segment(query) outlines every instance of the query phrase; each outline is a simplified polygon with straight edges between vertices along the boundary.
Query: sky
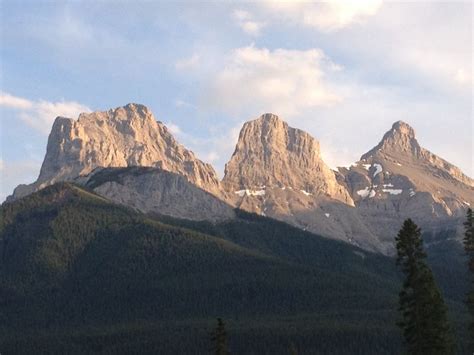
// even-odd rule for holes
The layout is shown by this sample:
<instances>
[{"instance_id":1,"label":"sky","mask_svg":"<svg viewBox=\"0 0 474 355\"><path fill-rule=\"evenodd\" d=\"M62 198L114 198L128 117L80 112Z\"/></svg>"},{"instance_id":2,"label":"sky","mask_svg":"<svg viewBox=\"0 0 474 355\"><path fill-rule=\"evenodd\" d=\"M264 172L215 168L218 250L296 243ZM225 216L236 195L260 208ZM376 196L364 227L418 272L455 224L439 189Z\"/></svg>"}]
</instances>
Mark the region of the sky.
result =
<instances>
[{"instance_id":1,"label":"sky","mask_svg":"<svg viewBox=\"0 0 474 355\"><path fill-rule=\"evenodd\" d=\"M392 2L375 0L314 2L288 1L241 2L237 1L46 1L24 1L0 0L0 201L4 200L19 183L32 183L37 177L46 149L48 134L56 116L76 118L80 112L107 110L133 102L148 105L157 120L164 122L182 144L196 153L200 159L213 164L220 176L233 151L242 124L267 112L277 114L292 126L307 131L320 141L323 158L332 167L349 165L378 143L394 121L403 120L414 127L421 145L461 168L469 176L474 177L473 148L473 2Z\"/></svg>"}]
</instances>

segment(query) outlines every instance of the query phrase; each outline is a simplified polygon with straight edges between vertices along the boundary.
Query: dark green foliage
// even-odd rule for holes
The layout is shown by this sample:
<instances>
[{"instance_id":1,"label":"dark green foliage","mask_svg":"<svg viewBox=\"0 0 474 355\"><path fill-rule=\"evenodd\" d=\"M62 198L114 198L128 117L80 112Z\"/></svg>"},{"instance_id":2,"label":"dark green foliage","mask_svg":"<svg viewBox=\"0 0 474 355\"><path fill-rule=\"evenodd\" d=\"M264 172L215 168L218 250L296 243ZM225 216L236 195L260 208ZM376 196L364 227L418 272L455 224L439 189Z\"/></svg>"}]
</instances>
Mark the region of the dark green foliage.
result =
<instances>
[{"instance_id":1,"label":"dark green foliage","mask_svg":"<svg viewBox=\"0 0 474 355\"><path fill-rule=\"evenodd\" d=\"M470 289L467 295L466 303L471 316L471 321L469 325L469 332L471 347L471 351L474 351L474 224L473 211L469 208L466 214L466 220L464 223L465 230L464 239L464 247L468 257L468 267L470 274Z\"/></svg>"},{"instance_id":2,"label":"dark green foliage","mask_svg":"<svg viewBox=\"0 0 474 355\"><path fill-rule=\"evenodd\" d=\"M405 276L402 290L399 295L399 302L402 319L399 324L403 332L409 354L448 354L453 352L452 338L447 318L447 309L444 303L441 293L437 287L431 271L426 262L426 255L423 249L423 244L421 236L421 231L411 219L407 219L396 238L397 256L397 264L401 269Z\"/></svg>"},{"instance_id":3,"label":"dark green foliage","mask_svg":"<svg viewBox=\"0 0 474 355\"><path fill-rule=\"evenodd\" d=\"M273 220L238 211L239 219L217 224L148 217L112 203L88 191L69 184L58 184L0 208L0 351L4 354L58 353L79 354L101 353L180 354L209 353L209 332L215 328L215 315L222 316L232 327L232 335L227 342L233 354L288 354L290 343L297 344L298 354L399 353L401 344L400 331L394 326L396 315L396 295L400 280L392 259L363 251L347 244L326 239Z\"/></svg>"},{"instance_id":4,"label":"dark green foliage","mask_svg":"<svg viewBox=\"0 0 474 355\"><path fill-rule=\"evenodd\" d=\"M228 347L227 332L225 328L225 324L221 318L217 318L217 326L213 334L212 335L211 339L213 346L212 350L215 355L227 355L229 354Z\"/></svg>"}]
</instances>

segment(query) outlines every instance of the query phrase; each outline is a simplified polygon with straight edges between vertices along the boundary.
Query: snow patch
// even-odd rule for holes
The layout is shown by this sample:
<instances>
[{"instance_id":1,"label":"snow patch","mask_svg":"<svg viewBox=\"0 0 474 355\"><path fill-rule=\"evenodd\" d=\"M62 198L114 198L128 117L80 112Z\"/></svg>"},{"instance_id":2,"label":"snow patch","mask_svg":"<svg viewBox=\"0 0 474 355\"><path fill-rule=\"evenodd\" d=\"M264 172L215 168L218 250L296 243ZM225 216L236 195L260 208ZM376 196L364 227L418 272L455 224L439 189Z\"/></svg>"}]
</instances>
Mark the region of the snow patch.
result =
<instances>
[{"instance_id":1,"label":"snow patch","mask_svg":"<svg viewBox=\"0 0 474 355\"><path fill-rule=\"evenodd\" d=\"M356 193L363 198L367 198L367 197L371 198L375 196L376 194L375 190L371 189L368 187L366 187L366 188L362 190L358 190Z\"/></svg>"},{"instance_id":2,"label":"snow patch","mask_svg":"<svg viewBox=\"0 0 474 355\"><path fill-rule=\"evenodd\" d=\"M409 196L412 197L417 194L416 193L413 189L414 188L410 188L409 191Z\"/></svg>"},{"instance_id":3,"label":"snow patch","mask_svg":"<svg viewBox=\"0 0 474 355\"><path fill-rule=\"evenodd\" d=\"M397 162L395 163L397 166L401 166L403 165Z\"/></svg>"},{"instance_id":4,"label":"snow patch","mask_svg":"<svg viewBox=\"0 0 474 355\"><path fill-rule=\"evenodd\" d=\"M382 189L382 191L388 193L392 195L398 195L402 193L404 191L401 189Z\"/></svg>"},{"instance_id":5,"label":"snow patch","mask_svg":"<svg viewBox=\"0 0 474 355\"><path fill-rule=\"evenodd\" d=\"M328 219L330 217L330 213L325 213L325 215Z\"/></svg>"},{"instance_id":6,"label":"snow patch","mask_svg":"<svg viewBox=\"0 0 474 355\"><path fill-rule=\"evenodd\" d=\"M390 183L386 184L383 184L384 189L385 188L390 187L394 187L394 185Z\"/></svg>"},{"instance_id":7,"label":"snow patch","mask_svg":"<svg viewBox=\"0 0 474 355\"><path fill-rule=\"evenodd\" d=\"M301 192L307 196L313 195L312 194L304 190L300 190Z\"/></svg>"},{"instance_id":8,"label":"snow patch","mask_svg":"<svg viewBox=\"0 0 474 355\"><path fill-rule=\"evenodd\" d=\"M465 201L462 202L468 206L472 206L471 205L469 202Z\"/></svg>"},{"instance_id":9,"label":"snow patch","mask_svg":"<svg viewBox=\"0 0 474 355\"><path fill-rule=\"evenodd\" d=\"M376 169L376 170L373 175L374 177L381 172L382 172L383 168L382 170L382 165L377 163L373 164L373 165Z\"/></svg>"},{"instance_id":10,"label":"snow patch","mask_svg":"<svg viewBox=\"0 0 474 355\"><path fill-rule=\"evenodd\" d=\"M243 190L235 191L235 194L239 195L240 197L247 196L264 196L265 194L265 190L252 190L247 189Z\"/></svg>"}]
</instances>

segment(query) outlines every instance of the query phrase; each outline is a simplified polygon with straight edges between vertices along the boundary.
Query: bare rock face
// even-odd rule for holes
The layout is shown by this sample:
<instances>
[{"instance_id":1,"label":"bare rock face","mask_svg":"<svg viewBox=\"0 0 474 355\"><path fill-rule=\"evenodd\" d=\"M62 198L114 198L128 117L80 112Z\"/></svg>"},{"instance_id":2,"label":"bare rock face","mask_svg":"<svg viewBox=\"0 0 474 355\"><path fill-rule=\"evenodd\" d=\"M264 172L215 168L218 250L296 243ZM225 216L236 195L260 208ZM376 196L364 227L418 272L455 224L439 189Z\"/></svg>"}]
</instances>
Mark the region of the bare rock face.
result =
<instances>
[{"instance_id":1,"label":"bare rock face","mask_svg":"<svg viewBox=\"0 0 474 355\"><path fill-rule=\"evenodd\" d=\"M212 194L201 189L189 182L184 176L169 172L159 168L141 167L131 167L127 168L112 168L98 169L86 177L77 178L76 182L94 190L98 194L115 202L135 208L144 213L152 213L193 220L220 221L235 218L235 213L233 208Z\"/></svg>"},{"instance_id":2,"label":"bare rock face","mask_svg":"<svg viewBox=\"0 0 474 355\"><path fill-rule=\"evenodd\" d=\"M296 190L302 190L311 194L326 196L348 204L354 204L348 193L337 181L334 172L321 160L319 143L306 132L290 127L276 115L270 114L264 114L258 119L245 123L241 131L234 154L226 166L223 184L228 191L239 191L247 189L258 190L263 187L290 187Z\"/></svg>"},{"instance_id":3,"label":"bare rock face","mask_svg":"<svg viewBox=\"0 0 474 355\"><path fill-rule=\"evenodd\" d=\"M185 176L187 180L199 187L216 195L220 195L220 183L212 166L197 159L193 153L177 143L165 126L154 119L153 115L145 106L136 104L129 104L125 106L103 112L96 112L89 114L81 114L77 121L69 118L58 117L54 123L48 141L47 152L37 182L31 185L22 185L15 190L13 198L18 198L50 184L60 181L70 181L80 176L87 175L97 168L106 167L122 167L139 166L156 167Z\"/></svg>"},{"instance_id":4,"label":"bare rock face","mask_svg":"<svg viewBox=\"0 0 474 355\"><path fill-rule=\"evenodd\" d=\"M427 232L441 231L456 228L464 217L466 208L474 204L474 181L463 173L456 167L420 146L416 139L414 129L405 123L400 121L394 124L377 146L362 156L360 160L348 169L344 168L339 169L345 183L355 203L359 214L373 234L378 236L380 242L388 248L393 247L393 239L404 219L410 217Z\"/></svg>"},{"instance_id":5,"label":"bare rock face","mask_svg":"<svg viewBox=\"0 0 474 355\"><path fill-rule=\"evenodd\" d=\"M353 201L346 189L337 181L335 172L328 168L321 158L319 143L306 132L290 127L276 116L271 114L265 114L256 120L248 122L242 128L235 151L225 170L225 176L222 183L227 192L229 203L242 209L286 222L298 227L330 238L342 240L369 250L385 252L379 249L376 237L364 224L354 207Z\"/></svg>"}]
</instances>

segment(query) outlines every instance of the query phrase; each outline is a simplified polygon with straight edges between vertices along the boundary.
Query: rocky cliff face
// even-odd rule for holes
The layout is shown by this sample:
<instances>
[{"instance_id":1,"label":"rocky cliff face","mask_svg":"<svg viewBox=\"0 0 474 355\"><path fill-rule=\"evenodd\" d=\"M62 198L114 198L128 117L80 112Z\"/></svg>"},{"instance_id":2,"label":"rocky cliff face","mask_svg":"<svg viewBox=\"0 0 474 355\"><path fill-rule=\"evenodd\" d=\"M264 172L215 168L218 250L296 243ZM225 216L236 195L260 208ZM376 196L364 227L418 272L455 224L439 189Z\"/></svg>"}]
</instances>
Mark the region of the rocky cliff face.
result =
<instances>
[{"instance_id":1,"label":"rocky cliff face","mask_svg":"<svg viewBox=\"0 0 474 355\"><path fill-rule=\"evenodd\" d=\"M464 217L466 208L474 204L474 181L463 173L456 167L420 146L416 138L413 128L400 121L395 123L377 146L362 156L360 160L348 169L342 168L340 182L345 184L355 202L359 214L373 234L377 235L381 243L388 247L393 244L393 239L403 220L409 217L413 219L427 232L435 232L456 228Z\"/></svg>"},{"instance_id":2,"label":"rocky cliff face","mask_svg":"<svg viewBox=\"0 0 474 355\"><path fill-rule=\"evenodd\" d=\"M244 190L259 190L263 188L286 187L316 195L326 196L348 204L353 204L352 199L344 188L337 182L334 172L328 168L321 158L320 153L319 143L306 132L290 127L276 115L270 114L264 114L258 119L245 123L241 131L234 154L226 166L223 184L228 191L234 192Z\"/></svg>"},{"instance_id":3,"label":"rocky cliff face","mask_svg":"<svg viewBox=\"0 0 474 355\"><path fill-rule=\"evenodd\" d=\"M110 168L98 169L87 176L76 179L75 182L94 190L98 194L112 201L132 207L144 213L152 213L193 220L220 221L235 218L234 209L218 198L189 182L184 176L158 168L142 167L129 167L127 168Z\"/></svg>"},{"instance_id":4,"label":"rocky cliff face","mask_svg":"<svg viewBox=\"0 0 474 355\"><path fill-rule=\"evenodd\" d=\"M125 106L103 112L96 112L89 114L81 114L77 120L68 118L58 117L54 123L48 141L47 152L37 182L31 185L18 187L14 193L14 198L19 198L38 189L59 181L70 181L80 176L87 175L97 168L102 167L120 167L141 166L156 167L185 176L187 180L199 187L216 195L220 195L220 183L212 166L197 159L193 153L177 143L165 126L161 123L156 121L152 114L145 106L136 104L129 104Z\"/></svg>"},{"instance_id":5,"label":"rocky cliff face","mask_svg":"<svg viewBox=\"0 0 474 355\"><path fill-rule=\"evenodd\" d=\"M306 132L291 127L275 115L266 114L253 121L247 122L241 130L234 154L226 167L222 184L228 194L228 201L235 206L245 210L274 218L327 237L338 239L372 250L379 251L376 238L366 227L358 215L352 199L344 186L337 181L335 172L328 168L321 158L319 143Z\"/></svg>"}]
</instances>

